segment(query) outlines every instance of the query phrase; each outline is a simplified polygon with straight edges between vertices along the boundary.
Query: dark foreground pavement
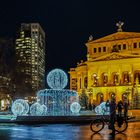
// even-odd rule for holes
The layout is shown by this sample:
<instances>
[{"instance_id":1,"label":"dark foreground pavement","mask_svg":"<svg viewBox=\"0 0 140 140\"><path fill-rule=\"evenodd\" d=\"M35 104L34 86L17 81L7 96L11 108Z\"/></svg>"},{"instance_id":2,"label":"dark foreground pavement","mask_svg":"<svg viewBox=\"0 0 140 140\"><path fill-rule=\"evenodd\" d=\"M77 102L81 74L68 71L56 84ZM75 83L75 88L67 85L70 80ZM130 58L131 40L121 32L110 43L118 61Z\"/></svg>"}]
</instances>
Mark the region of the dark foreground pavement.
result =
<instances>
[{"instance_id":1,"label":"dark foreground pavement","mask_svg":"<svg viewBox=\"0 0 140 140\"><path fill-rule=\"evenodd\" d=\"M0 140L139 140L140 136L140 122L132 122L134 123L129 123L128 128L125 133L119 134L115 134L115 136L113 137L109 134L111 131L112 130L108 130L107 126L99 133L96 134L91 131L89 127L89 124L75 124L77 125L71 124L46 124L38 125L40 124L34 125L28 125L8 124L0 124Z\"/></svg>"}]
</instances>

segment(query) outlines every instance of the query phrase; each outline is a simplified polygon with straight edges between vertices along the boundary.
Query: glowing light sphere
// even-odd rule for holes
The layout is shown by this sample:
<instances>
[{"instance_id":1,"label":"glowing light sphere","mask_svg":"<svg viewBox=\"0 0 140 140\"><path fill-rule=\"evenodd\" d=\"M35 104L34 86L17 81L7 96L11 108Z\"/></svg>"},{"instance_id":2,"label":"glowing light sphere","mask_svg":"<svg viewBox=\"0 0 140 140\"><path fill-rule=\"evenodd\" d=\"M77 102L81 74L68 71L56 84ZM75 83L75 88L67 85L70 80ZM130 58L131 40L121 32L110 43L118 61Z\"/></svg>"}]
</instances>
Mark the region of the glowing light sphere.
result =
<instances>
[{"instance_id":1,"label":"glowing light sphere","mask_svg":"<svg viewBox=\"0 0 140 140\"><path fill-rule=\"evenodd\" d=\"M99 115L103 115L103 111L101 107L102 106L96 106L95 111L96 114Z\"/></svg>"},{"instance_id":2,"label":"glowing light sphere","mask_svg":"<svg viewBox=\"0 0 140 140\"><path fill-rule=\"evenodd\" d=\"M97 115L109 115L110 113L110 108L108 107L106 107L106 102L103 102L95 108L95 111Z\"/></svg>"},{"instance_id":3,"label":"glowing light sphere","mask_svg":"<svg viewBox=\"0 0 140 140\"><path fill-rule=\"evenodd\" d=\"M22 115L24 108L24 107L21 103L17 103L13 106L12 107L12 111L15 116L17 116Z\"/></svg>"},{"instance_id":4,"label":"glowing light sphere","mask_svg":"<svg viewBox=\"0 0 140 140\"><path fill-rule=\"evenodd\" d=\"M30 108L30 114L33 116L42 116L44 108L43 109L42 105L36 102L37 103L32 104Z\"/></svg>"},{"instance_id":5,"label":"glowing light sphere","mask_svg":"<svg viewBox=\"0 0 140 140\"><path fill-rule=\"evenodd\" d=\"M70 109L72 113L79 113L79 112L81 108L80 104L78 102L74 102L70 105Z\"/></svg>"},{"instance_id":6,"label":"glowing light sphere","mask_svg":"<svg viewBox=\"0 0 140 140\"><path fill-rule=\"evenodd\" d=\"M102 102L100 105L100 106L104 112L105 110L106 112L106 102Z\"/></svg>"},{"instance_id":7,"label":"glowing light sphere","mask_svg":"<svg viewBox=\"0 0 140 140\"><path fill-rule=\"evenodd\" d=\"M17 101L16 99L12 105L12 108L11 109L12 113L16 116L26 115L29 111L29 106L27 102L25 100L21 99L17 99Z\"/></svg>"},{"instance_id":8,"label":"glowing light sphere","mask_svg":"<svg viewBox=\"0 0 140 140\"><path fill-rule=\"evenodd\" d=\"M64 89L66 86L68 82L68 79L66 74L63 70L59 69L55 69L51 71L50 71L47 76L47 82L49 87L53 89Z\"/></svg>"}]
</instances>

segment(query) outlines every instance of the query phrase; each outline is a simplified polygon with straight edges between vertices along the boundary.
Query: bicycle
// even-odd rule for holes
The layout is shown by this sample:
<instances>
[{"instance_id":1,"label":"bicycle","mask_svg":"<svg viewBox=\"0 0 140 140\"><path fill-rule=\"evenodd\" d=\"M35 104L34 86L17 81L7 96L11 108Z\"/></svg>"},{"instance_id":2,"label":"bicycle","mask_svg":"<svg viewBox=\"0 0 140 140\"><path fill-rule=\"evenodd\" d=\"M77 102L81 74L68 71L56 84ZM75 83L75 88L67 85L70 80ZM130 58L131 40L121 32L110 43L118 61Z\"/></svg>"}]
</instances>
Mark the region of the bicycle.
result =
<instances>
[{"instance_id":1,"label":"bicycle","mask_svg":"<svg viewBox=\"0 0 140 140\"><path fill-rule=\"evenodd\" d=\"M93 132L97 133L101 131L104 127L106 125L108 125L109 128L111 126L110 123L109 115L102 115L97 117L100 117L94 120L90 123L90 128ZM115 124L114 123L115 130L116 132L121 133L125 131L126 131L126 130L128 126L128 120L133 118L135 117L131 117L127 116L125 119L125 117L116 115ZM118 120L119 119L121 120Z\"/></svg>"}]
</instances>

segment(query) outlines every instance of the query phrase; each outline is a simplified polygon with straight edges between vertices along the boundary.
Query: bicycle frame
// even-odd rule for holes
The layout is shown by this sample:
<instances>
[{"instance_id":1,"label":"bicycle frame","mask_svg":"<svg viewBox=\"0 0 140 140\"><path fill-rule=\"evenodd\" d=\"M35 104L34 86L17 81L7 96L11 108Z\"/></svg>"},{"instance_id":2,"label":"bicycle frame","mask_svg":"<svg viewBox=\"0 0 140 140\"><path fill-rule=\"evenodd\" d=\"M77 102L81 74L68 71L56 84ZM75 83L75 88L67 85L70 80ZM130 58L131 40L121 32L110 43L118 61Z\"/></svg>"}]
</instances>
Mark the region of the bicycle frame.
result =
<instances>
[{"instance_id":1,"label":"bicycle frame","mask_svg":"<svg viewBox=\"0 0 140 140\"><path fill-rule=\"evenodd\" d=\"M105 125L108 125L109 127L110 123L110 116L108 115L100 115L102 116L98 116L98 118L97 118L90 123L90 128L92 131L96 133L100 131L104 128ZM128 125L128 120L132 119L133 118L135 117L131 117L127 116L126 118L124 117L120 118L122 119L122 123L121 121L122 124L119 125L118 122L118 115L116 115L115 124L114 123L115 131L119 133L123 132L127 129Z\"/></svg>"}]
</instances>

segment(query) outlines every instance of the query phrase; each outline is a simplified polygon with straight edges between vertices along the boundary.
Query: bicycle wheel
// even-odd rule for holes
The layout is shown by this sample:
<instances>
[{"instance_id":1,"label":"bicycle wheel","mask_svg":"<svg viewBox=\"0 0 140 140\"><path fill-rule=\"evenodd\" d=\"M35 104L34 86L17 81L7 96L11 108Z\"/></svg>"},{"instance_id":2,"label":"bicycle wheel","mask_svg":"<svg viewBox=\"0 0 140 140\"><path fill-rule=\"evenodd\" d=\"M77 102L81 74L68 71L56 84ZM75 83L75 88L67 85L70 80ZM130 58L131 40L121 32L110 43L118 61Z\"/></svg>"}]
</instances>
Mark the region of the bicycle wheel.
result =
<instances>
[{"instance_id":1,"label":"bicycle wheel","mask_svg":"<svg viewBox=\"0 0 140 140\"><path fill-rule=\"evenodd\" d=\"M123 119L122 125L121 123L120 127L117 121L115 121L115 126L114 124L115 128L115 131L119 132L117 133L122 133L123 132L127 129L128 125L128 122L124 120Z\"/></svg>"},{"instance_id":2,"label":"bicycle wheel","mask_svg":"<svg viewBox=\"0 0 140 140\"><path fill-rule=\"evenodd\" d=\"M92 131L97 133L97 132L101 131L104 127L104 121L100 119L97 119L93 120L90 124L90 128Z\"/></svg>"}]
</instances>

